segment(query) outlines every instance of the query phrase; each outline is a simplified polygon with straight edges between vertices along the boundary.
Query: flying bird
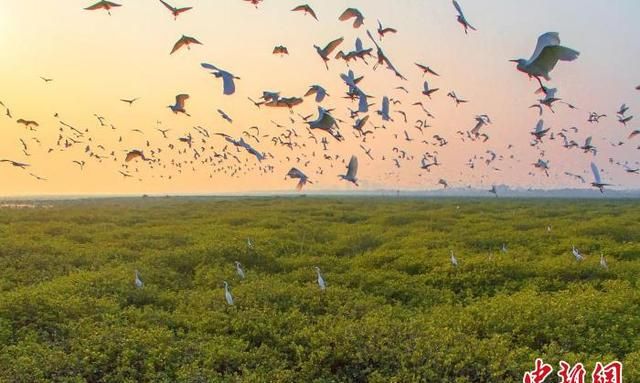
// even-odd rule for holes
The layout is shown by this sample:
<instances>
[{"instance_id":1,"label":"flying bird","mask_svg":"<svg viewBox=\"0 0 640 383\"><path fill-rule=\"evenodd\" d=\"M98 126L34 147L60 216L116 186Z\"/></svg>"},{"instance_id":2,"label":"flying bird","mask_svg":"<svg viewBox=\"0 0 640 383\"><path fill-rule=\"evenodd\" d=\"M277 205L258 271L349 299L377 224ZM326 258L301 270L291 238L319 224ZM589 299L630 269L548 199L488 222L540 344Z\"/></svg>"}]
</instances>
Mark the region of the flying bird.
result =
<instances>
[{"instance_id":1,"label":"flying bird","mask_svg":"<svg viewBox=\"0 0 640 383\"><path fill-rule=\"evenodd\" d=\"M414 64L423 72L423 76L427 74L430 74L435 76L439 76L439 74L434 71L428 66L427 66L417 63Z\"/></svg>"},{"instance_id":2,"label":"flying bird","mask_svg":"<svg viewBox=\"0 0 640 383\"><path fill-rule=\"evenodd\" d=\"M304 5L300 5L291 10L292 11L303 11L305 15L309 14L310 15L315 19L318 20L317 16L313 9L307 4L302 4Z\"/></svg>"},{"instance_id":3,"label":"flying bird","mask_svg":"<svg viewBox=\"0 0 640 383\"><path fill-rule=\"evenodd\" d=\"M222 78L223 82L223 95L231 95L235 93L235 80L239 80L240 78L227 71L221 69L211 64L205 63L201 63L201 66L206 69L212 70L211 74L212 74L217 78Z\"/></svg>"},{"instance_id":4,"label":"flying bird","mask_svg":"<svg viewBox=\"0 0 640 383\"><path fill-rule=\"evenodd\" d=\"M320 48L319 46L315 45L314 46L315 49L318 54L323 60L327 70L329 69L328 66L329 56L344 40L343 36L339 38L334 40L327 44L324 48Z\"/></svg>"},{"instance_id":5,"label":"flying bird","mask_svg":"<svg viewBox=\"0 0 640 383\"><path fill-rule=\"evenodd\" d=\"M159 0L172 14L174 16L174 20L177 20L177 17L181 14L193 8L191 7L185 7L179 8L172 6L166 2L162 0Z\"/></svg>"},{"instance_id":6,"label":"flying bird","mask_svg":"<svg viewBox=\"0 0 640 383\"><path fill-rule=\"evenodd\" d=\"M364 17L360 11L358 9L354 8L348 8L340 15L339 20L342 21L346 21L352 18L354 18L353 26L354 28L358 28L363 25L364 21Z\"/></svg>"},{"instance_id":7,"label":"flying bird","mask_svg":"<svg viewBox=\"0 0 640 383\"><path fill-rule=\"evenodd\" d=\"M555 32L549 32L539 36L536 47L530 59L518 59L509 61L517 63L517 69L522 72L527 74L531 77L535 77L543 88L541 77L548 81L550 80L550 73L555 67L558 61L573 61L577 59L580 53L572 49L560 45L559 33Z\"/></svg>"},{"instance_id":8,"label":"flying bird","mask_svg":"<svg viewBox=\"0 0 640 383\"><path fill-rule=\"evenodd\" d=\"M312 183L309 179L303 172L298 169L294 167L292 167L286 176L293 179L299 179L299 181L296 187L296 191L301 191L304 186L308 183Z\"/></svg>"},{"instance_id":9,"label":"flying bird","mask_svg":"<svg viewBox=\"0 0 640 383\"><path fill-rule=\"evenodd\" d=\"M591 168L594 178L594 182L591 183L592 186L598 188L602 194L603 192L604 194L604 187L607 186L612 186L609 184L607 184L602 181L600 174L599 169L595 164L595 163L591 162Z\"/></svg>"},{"instance_id":10,"label":"flying bird","mask_svg":"<svg viewBox=\"0 0 640 383\"><path fill-rule=\"evenodd\" d=\"M356 156L352 154L352 156L349 163L347 167L347 174L345 175L339 175L339 177L343 180L344 180L348 181L352 183L356 186L359 186L357 182L358 182L357 176L358 166L358 160Z\"/></svg>"},{"instance_id":11,"label":"flying bird","mask_svg":"<svg viewBox=\"0 0 640 383\"><path fill-rule=\"evenodd\" d=\"M180 94L178 95L177 95L175 99L176 99L175 105L169 105L168 108L170 108L175 114L180 113L182 113L188 116L191 116L186 112L185 107L185 101L190 98L188 94Z\"/></svg>"},{"instance_id":12,"label":"flying bird","mask_svg":"<svg viewBox=\"0 0 640 383\"><path fill-rule=\"evenodd\" d=\"M139 158L144 161L149 161L141 150L132 150L127 153L125 160L125 162L129 162L137 158Z\"/></svg>"},{"instance_id":13,"label":"flying bird","mask_svg":"<svg viewBox=\"0 0 640 383\"><path fill-rule=\"evenodd\" d=\"M325 98L328 94L326 90L322 86L318 85L312 85L309 90L305 93L304 97L310 96L314 94L316 95L315 101L320 104Z\"/></svg>"},{"instance_id":14,"label":"flying bird","mask_svg":"<svg viewBox=\"0 0 640 383\"><path fill-rule=\"evenodd\" d=\"M457 16L457 20L464 28L465 34L467 34L469 29L476 31L476 28L471 25L466 19L463 12L461 7L457 1L453 0L453 4L458 14Z\"/></svg>"},{"instance_id":15,"label":"flying bird","mask_svg":"<svg viewBox=\"0 0 640 383\"><path fill-rule=\"evenodd\" d=\"M289 55L289 53L287 47L281 45L274 47L272 54L273 52L274 56L276 54L278 54L282 56L285 55Z\"/></svg>"},{"instance_id":16,"label":"flying bird","mask_svg":"<svg viewBox=\"0 0 640 383\"><path fill-rule=\"evenodd\" d=\"M382 40L387 33L397 33L397 30L393 28L387 27L388 28L383 28L382 24L379 19L378 21L377 19L378 25L377 32L379 36L380 41L382 41Z\"/></svg>"},{"instance_id":17,"label":"flying bird","mask_svg":"<svg viewBox=\"0 0 640 383\"><path fill-rule=\"evenodd\" d=\"M193 44L202 45L202 43L195 38L189 36L183 35L182 36L174 45L170 53L171 54L172 54L178 50L185 46L189 49L190 49L190 45Z\"/></svg>"},{"instance_id":18,"label":"flying bird","mask_svg":"<svg viewBox=\"0 0 640 383\"><path fill-rule=\"evenodd\" d=\"M111 15L110 10L113 8L122 6L119 4L109 1L102 0L84 9L87 10L96 10L103 9L107 11L109 15Z\"/></svg>"},{"instance_id":19,"label":"flying bird","mask_svg":"<svg viewBox=\"0 0 640 383\"><path fill-rule=\"evenodd\" d=\"M139 98L136 98L132 99L121 99L119 100L125 103L127 103L131 106L135 101L139 100Z\"/></svg>"}]
</instances>

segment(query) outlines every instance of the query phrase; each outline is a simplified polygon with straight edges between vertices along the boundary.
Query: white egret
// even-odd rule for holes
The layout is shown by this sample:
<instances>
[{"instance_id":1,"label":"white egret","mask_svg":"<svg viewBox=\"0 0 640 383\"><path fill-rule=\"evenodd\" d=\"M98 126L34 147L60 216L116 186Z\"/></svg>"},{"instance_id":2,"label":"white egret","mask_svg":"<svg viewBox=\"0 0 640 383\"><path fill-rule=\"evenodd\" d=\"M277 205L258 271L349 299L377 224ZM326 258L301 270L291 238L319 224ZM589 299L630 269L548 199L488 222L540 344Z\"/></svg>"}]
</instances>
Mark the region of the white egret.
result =
<instances>
[{"instance_id":1,"label":"white egret","mask_svg":"<svg viewBox=\"0 0 640 383\"><path fill-rule=\"evenodd\" d=\"M312 85L309 90L305 93L304 97L310 96L314 94L316 95L315 100L317 103L321 103L325 98L328 94L326 90L322 86L318 85Z\"/></svg>"},{"instance_id":2,"label":"white egret","mask_svg":"<svg viewBox=\"0 0 640 383\"><path fill-rule=\"evenodd\" d=\"M377 114L381 116L381 118L385 121L393 121L389 115L390 111L390 104L388 96L384 96L382 101L382 105L380 110L376 111Z\"/></svg>"},{"instance_id":3,"label":"white egret","mask_svg":"<svg viewBox=\"0 0 640 383\"><path fill-rule=\"evenodd\" d=\"M340 178L347 181L352 182L355 186L359 186L357 182L358 182L357 176L358 166L358 160L356 156L354 155L353 154L348 165L347 169L347 174L345 175L339 175Z\"/></svg>"},{"instance_id":4,"label":"white egret","mask_svg":"<svg viewBox=\"0 0 640 383\"><path fill-rule=\"evenodd\" d=\"M578 262L584 260L584 256L580 253L578 249L574 248L576 247L572 245L572 253Z\"/></svg>"},{"instance_id":5,"label":"white egret","mask_svg":"<svg viewBox=\"0 0 640 383\"><path fill-rule=\"evenodd\" d=\"M542 87L541 77L548 81L550 80L550 73L559 61L572 61L578 58L579 52L569 48L560 45L559 33L555 32L549 32L539 36L536 48L530 59L518 59L509 61L517 63L518 70L527 74L531 77L535 77Z\"/></svg>"},{"instance_id":6,"label":"white egret","mask_svg":"<svg viewBox=\"0 0 640 383\"><path fill-rule=\"evenodd\" d=\"M450 261L453 267L458 267L458 261L454 254L452 250L450 250Z\"/></svg>"},{"instance_id":7,"label":"white egret","mask_svg":"<svg viewBox=\"0 0 640 383\"><path fill-rule=\"evenodd\" d=\"M305 15L309 14L310 15L317 21L318 21L317 15L316 14L312 8L307 4L303 4L295 7L290 11L303 11Z\"/></svg>"},{"instance_id":8,"label":"white egret","mask_svg":"<svg viewBox=\"0 0 640 383\"><path fill-rule=\"evenodd\" d=\"M141 288L145 285L144 284L140 277L138 270L135 270L135 277L134 281L136 288L140 289Z\"/></svg>"},{"instance_id":9,"label":"white egret","mask_svg":"<svg viewBox=\"0 0 640 383\"><path fill-rule=\"evenodd\" d=\"M298 169L294 167L289 170L286 176L293 179L299 179L299 181L296 187L296 191L301 191L304 186L308 183L312 183L309 179L303 172Z\"/></svg>"},{"instance_id":10,"label":"white egret","mask_svg":"<svg viewBox=\"0 0 640 383\"><path fill-rule=\"evenodd\" d=\"M320 269L319 267L315 267L315 270L317 274L317 282L319 286L320 289L324 291L326 288L326 284L324 279L321 274Z\"/></svg>"},{"instance_id":11,"label":"white egret","mask_svg":"<svg viewBox=\"0 0 640 383\"><path fill-rule=\"evenodd\" d=\"M604 183L601 178L599 170L595 163L591 162L591 168L594 178L594 182L591 183L592 186L598 188L602 194L603 192L604 194L604 187L606 186L610 186L610 184Z\"/></svg>"},{"instance_id":12,"label":"white egret","mask_svg":"<svg viewBox=\"0 0 640 383\"><path fill-rule=\"evenodd\" d=\"M344 40L343 36L339 38L335 40L334 40L327 44L324 48L321 48L315 44L314 47L319 56L323 59L325 66L328 71L328 66L329 56Z\"/></svg>"},{"instance_id":13,"label":"white egret","mask_svg":"<svg viewBox=\"0 0 640 383\"><path fill-rule=\"evenodd\" d=\"M427 96L427 97L431 98L431 94L432 94L439 90L439 88L432 88L430 89L427 81L424 81L422 94Z\"/></svg>"},{"instance_id":14,"label":"white egret","mask_svg":"<svg viewBox=\"0 0 640 383\"><path fill-rule=\"evenodd\" d=\"M234 305L234 300L232 295L229 289L229 286L227 282L225 281L223 281L224 286L225 298L228 305Z\"/></svg>"},{"instance_id":15,"label":"white egret","mask_svg":"<svg viewBox=\"0 0 640 383\"><path fill-rule=\"evenodd\" d=\"M113 8L122 6L119 4L109 1L102 0L84 9L87 10L94 10L103 9L107 11L109 15L111 15L110 10Z\"/></svg>"},{"instance_id":16,"label":"white egret","mask_svg":"<svg viewBox=\"0 0 640 383\"><path fill-rule=\"evenodd\" d=\"M239 261L235 261L236 272L241 279L243 279L245 278L245 274L241 264Z\"/></svg>"},{"instance_id":17,"label":"white egret","mask_svg":"<svg viewBox=\"0 0 640 383\"><path fill-rule=\"evenodd\" d=\"M185 107L185 103L188 98L189 100L189 95L187 94L180 94L175 97L176 101L174 105L169 105L168 108L170 108L175 114L180 113L182 113L188 116L191 116L186 112Z\"/></svg>"},{"instance_id":18,"label":"white egret","mask_svg":"<svg viewBox=\"0 0 640 383\"><path fill-rule=\"evenodd\" d=\"M363 25L364 21L364 17L363 15L358 9L354 8L347 8L341 15L339 18L340 21L345 21L354 18L353 26L354 28L358 28Z\"/></svg>"},{"instance_id":19,"label":"white egret","mask_svg":"<svg viewBox=\"0 0 640 383\"><path fill-rule=\"evenodd\" d=\"M457 1L453 0L453 4L458 14L457 16L457 20L464 28L465 34L467 34L469 29L476 31L476 28L471 25L466 19L461 7Z\"/></svg>"},{"instance_id":20,"label":"white egret","mask_svg":"<svg viewBox=\"0 0 640 383\"><path fill-rule=\"evenodd\" d=\"M600 266L606 270L608 270L608 265L606 260L603 254L601 252L600 261Z\"/></svg>"},{"instance_id":21,"label":"white egret","mask_svg":"<svg viewBox=\"0 0 640 383\"><path fill-rule=\"evenodd\" d=\"M189 49L190 49L190 45L194 44L198 45L202 45L202 43L195 38L190 36L182 35L180 39L175 43L170 53L171 54L172 54L181 48L185 46Z\"/></svg>"},{"instance_id":22,"label":"white egret","mask_svg":"<svg viewBox=\"0 0 640 383\"><path fill-rule=\"evenodd\" d=\"M166 2L162 0L159 0L172 14L174 16L174 20L177 20L177 17L181 14L193 8L191 7L185 7L179 8L172 6Z\"/></svg>"},{"instance_id":23,"label":"white egret","mask_svg":"<svg viewBox=\"0 0 640 383\"><path fill-rule=\"evenodd\" d=\"M227 71L221 69L211 64L205 63L201 63L201 66L206 69L212 70L211 74L212 74L217 78L223 78L223 95L231 95L235 93L235 84L234 80L239 80L240 78Z\"/></svg>"},{"instance_id":24,"label":"white egret","mask_svg":"<svg viewBox=\"0 0 640 383\"><path fill-rule=\"evenodd\" d=\"M312 129L320 129L325 131L332 135L336 140L340 141L344 139L341 135L337 129L338 128L337 123L334 117L332 117L329 111L319 106L318 109L318 117L315 121L306 122L310 127Z\"/></svg>"}]
</instances>

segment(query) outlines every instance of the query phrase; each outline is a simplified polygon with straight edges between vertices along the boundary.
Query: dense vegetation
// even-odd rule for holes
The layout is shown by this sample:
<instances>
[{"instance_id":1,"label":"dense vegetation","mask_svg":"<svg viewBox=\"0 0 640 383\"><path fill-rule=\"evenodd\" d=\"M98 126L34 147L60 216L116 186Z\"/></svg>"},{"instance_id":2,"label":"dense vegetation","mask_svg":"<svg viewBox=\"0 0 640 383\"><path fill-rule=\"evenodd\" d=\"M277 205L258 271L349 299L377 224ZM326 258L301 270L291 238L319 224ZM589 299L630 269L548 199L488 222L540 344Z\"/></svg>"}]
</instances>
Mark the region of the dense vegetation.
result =
<instances>
[{"instance_id":1,"label":"dense vegetation","mask_svg":"<svg viewBox=\"0 0 640 383\"><path fill-rule=\"evenodd\" d=\"M412 382L520 382L538 356L554 366L553 383L560 359L586 364L588 379L596 361L623 360L625 381L640 381L640 258L640 206L635 201L501 200L401 200L355 198L153 199L56 202L48 209L0 209L0 382ZM229 281L236 305L226 306L222 281ZM328 285L324 293L318 288L314 266L319 266ZM578 263L570 252L573 244L586 254L586 260ZM241 281L235 271L234 260L242 262L248 277ZM133 286L136 268L145 284L141 290ZM453 249L461 264L454 269L448 257ZM600 252L608 259L609 270L599 267ZM247 237L252 239L254 249L247 248ZM499 251L504 242L508 252Z\"/></svg>"}]
</instances>

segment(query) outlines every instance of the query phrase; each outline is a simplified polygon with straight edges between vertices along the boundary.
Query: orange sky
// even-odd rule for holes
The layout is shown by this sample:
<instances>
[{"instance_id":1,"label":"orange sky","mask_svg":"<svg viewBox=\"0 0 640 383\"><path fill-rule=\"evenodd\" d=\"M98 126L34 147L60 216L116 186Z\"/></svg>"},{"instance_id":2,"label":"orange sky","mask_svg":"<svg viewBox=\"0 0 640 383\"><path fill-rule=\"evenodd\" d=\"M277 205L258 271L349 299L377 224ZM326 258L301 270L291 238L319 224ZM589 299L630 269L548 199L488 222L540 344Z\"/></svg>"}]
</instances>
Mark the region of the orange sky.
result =
<instances>
[{"instance_id":1,"label":"orange sky","mask_svg":"<svg viewBox=\"0 0 640 383\"><path fill-rule=\"evenodd\" d=\"M613 116L621 103L628 103L632 115L638 107L640 76L638 69L640 46L629 42L629 36L640 36L640 27L634 19L640 12L637 1L538 1L533 4L505 0L461 1L467 17L479 30L466 36L455 20L455 12L449 0L357 1L328 0L309 2L321 21L289 11L298 1L267 0L257 9L241 0L199 1L177 0L174 5L195 7L175 20L158 1L126 1L108 17L107 12L82 10L92 1L45 2L38 0L25 0L0 4L0 45L4 54L0 64L0 99L11 111L13 119L4 116L0 107L0 157L32 164L27 171L0 164L0 195L122 193L193 193L292 190L297 182L283 179L290 166L298 166L314 181L309 190L350 190L353 186L337 179L345 171L341 160L355 153L360 159L361 188L434 189L439 178L446 178L451 186L506 184L525 187L588 187L563 174L565 170L591 178L588 168L592 160L605 170L605 179L620 188L640 187L637 175L629 175L608 160L637 163L639 142L625 139L636 123L624 129ZM409 81L400 81L389 71L357 63L350 68L365 77L361 85L377 105L372 108L371 122L381 125L375 111L384 95L403 101L391 110L404 110L410 119L407 125L396 112L385 130L378 130L364 143L376 159L368 160L352 130L346 106L356 107L341 98L346 89L338 75L350 69L342 62L331 60L328 72L312 47L344 36L343 50L351 50L358 36L371 48L365 29L375 30L377 18L400 31L382 41L383 49ZM176 139L198 126L237 137L250 126L259 125L262 134L276 135L283 132L269 121L295 128L306 147L293 149L274 146L268 137L253 146L276 157L261 164L273 167L273 173L261 174L253 157L238 153L247 172L235 178L214 169L234 164L232 160L216 167L198 162L183 164L182 174L172 167L151 169L141 162L129 164L134 180L120 176L126 150L163 148L162 162L191 160L191 153L179 154L166 146L185 149ZM551 76L561 98L581 108L575 111L557 104L555 114L546 112L543 119L556 132L576 125L580 130L570 136L581 144L591 134L599 150L597 157L561 147L561 140L547 141L537 149L530 146L530 132L539 118L528 106L536 101L535 84L515 69L509 58L529 57L539 34L557 30L565 44L582 52L576 63L560 63ZM346 142L331 142L328 153L341 155L334 163L324 160L322 146L311 141L298 115L284 110L256 109L246 97L258 98L263 90L281 91L283 96L302 96L311 84L323 84L331 96L321 105L334 109ZM489 113L494 123L485 130L492 138L487 142L461 142L455 131L472 129L475 114ZM210 62L240 76L235 96L223 96L221 82L199 67L200 62ZM61 125L53 113L59 113L59 119L85 132L81 143L62 151L55 145ZM413 62L431 65L442 77L429 79L432 86L440 89L430 101L420 94L423 79ZM365 26L359 29L336 19L347 6L357 7L365 16ZM424 136L412 126L425 115L410 103L423 101L436 117ZM192 117L174 115L167 107L178 93L190 93L187 109ZM197 37L204 45L168 54L181 34ZM419 169L423 152L436 153L442 165L429 173ZM100 144L117 155L99 162L84 153L88 144L94 152ZM542 155L550 161L551 177L546 177L530 165ZM304 115L316 113L317 105L311 96L293 111ZM480 158L489 149L506 158L487 167ZM610 115L597 126L585 122L590 110ZM423 144L436 133L449 139L446 148ZM458 108L444 95L451 90L471 102ZM406 151L413 160L400 159L401 168L395 168L393 146ZM19 118L38 121L40 127L32 133L14 121ZM287 45L290 55L283 58L270 54L275 45ZM217 136L205 145L219 151L227 144ZM93 113L103 116L117 128L101 127ZM232 116L234 124L223 121L215 111L219 108ZM118 99L141 97L131 108ZM172 129L166 141L155 128ZM408 95L393 88L402 85L412 92ZM28 144L28 156L22 151L21 138ZM48 179L41 182L29 176L30 172ZM475 169L464 165L475 156ZM83 171L72 161L86 161ZM404 129L415 140L406 143ZM39 76L55 79L46 85ZM619 141L626 143L618 148L610 145Z\"/></svg>"}]
</instances>

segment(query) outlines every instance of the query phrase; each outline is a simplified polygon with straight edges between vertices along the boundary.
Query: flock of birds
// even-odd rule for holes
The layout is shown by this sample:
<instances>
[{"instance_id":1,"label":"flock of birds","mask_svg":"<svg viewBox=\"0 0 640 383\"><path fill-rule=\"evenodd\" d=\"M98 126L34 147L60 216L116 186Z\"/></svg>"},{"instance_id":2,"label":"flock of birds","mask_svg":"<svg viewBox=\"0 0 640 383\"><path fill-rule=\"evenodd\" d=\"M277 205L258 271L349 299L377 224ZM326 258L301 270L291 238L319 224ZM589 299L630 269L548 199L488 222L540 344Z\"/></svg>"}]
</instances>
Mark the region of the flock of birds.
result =
<instances>
[{"instance_id":1,"label":"flock of birds","mask_svg":"<svg viewBox=\"0 0 640 383\"><path fill-rule=\"evenodd\" d=\"M157 124L155 138L141 129L133 129L126 134L137 133L146 139L146 148L127 148L120 133L116 149L103 142L97 142L93 129L77 127L63 120L57 112L54 116L59 124L57 141L46 149L47 153L81 148L73 164L81 170L91 162L113 161L119 164L122 177L142 179L146 165L146 171L158 170L160 178L172 179L169 168L180 174L190 168L194 171L201 164L209 170L211 179L217 173L232 177L255 174L270 174L276 171L275 162L285 163L288 169L284 178L297 180L297 190L314 183L309 171L322 176L326 165L343 164L347 170L338 178L358 186L358 156L392 162L396 168L411 162L427 172L442 165L438 158L439 150L449 144L453 137L443 133L426 135L435 117L428 109L428 102L441 91L430 82L441 77L438 71L427 65L415 62L415 69L425 78L419 97L411 106L425 115L415 123L415 136L406 129L393 134L397 142L390 153L375 156L367 145L379 129L386 130L389 125L408 124L407 112L400 107L404 99L397 95L409 95L407 79L392 62L382 46L384 40L400 33L397 29L384 25L379 19L375 25L377 36L365 27L365 15L357 8L348 8L338 15L337 20L352 23L353 29L366 31L363 36L356 39L353 48L346 48L343 36L313 48L327 71L334 60L347 65L347 71L338 75L344 83L344 97L355 105L345 110L352 122L339 118L335 108L326 108L321 105L331 95L325 87L315 83L301 96L283 96L280 92L265 90L260 97L247 98L257 109L289 109L289 123L272 122L278 132L270 134L256 125L235 136L196 126L177 136L170 136L171 129L163 129L161 120ZM547 111L554 112L555 104L562 104L571 109L579 109L558 97L558 89L548 85L551 73L560 61L569 62L578 59L580 52L562 45L558 32L549 32L541 35L530 58L513 60L517 69L539 84L536 94L541 96L533 106L541 116ZM577 148L596 157L599 150L590 136L581 144L570 136L579 130L574 127L553 133L541 118L531 133L532 140L526 143L539 151L539 160L533 164L529 175L534 176L537 170L549 176L551 168L542 146L545 139L551 140L562 139L562 146L567 149ZM365 75L356 75L352 67L357 62L369 67L368 59L373 61L373 70L388 69L398 83L391 91L397 96L381 96L378 110L372 110L374 97L365 90ZM491 139L488 128L493 122L488 114L476 115L469 129L456 131L460 141L484 143ZM242 79L230 71L209 63L202 63L201 67L222 83L222 95L233 97L236 93L236 83ZM471 170L483 162L494 171L501 171L496 162L515 158L515 154L502 154L493 149L468 159L466 164ZM14 120L34 136L19 139L23 154L29 158L33 146L43 146L36 133L40 125L36 120L21 118ZM351 124L351 132L362 152L347 156L331 153L331 147L347 140L345 131L340 127ZM190 95L182 92L168 107L173 114L189 117L188 106ZM451 0L456 19L466 34L477 30L469 21L457 0ZM195 37L182 35L170 51L170 55L203 44ZM602 192L611 183L602 179L601 170L593 160L590 167L593 176L591 185ZM110 1L103 0L84 8L89 11L106 11L109 15L123 5ZM31 176L42 181L48 180L32 171L30 162L4 158L0 162L28 171ZM640 174L639 161L609 159L609 163L621 166L628 173ZM176 7L163 0L158 0L158 5L166 8L175 20L193 7ZM277 157L259 148L269 139L273 146L288 149L291 155ZM306 115L293 112L311 96L317 105L317 113ZM309 4L302 4L290 10L319 21L319 16ZM616 114L619 123L625 128L633 118L626 105L622 105ZM400 146L402 142L420 141L425 146L424 153L416 154ZM118 136L118 128L102 115L94 114L99 128L111 128ZM452 90L446 94L458 108L469 102ZM596 125L607 115L591 111L586 121ZM223 123L234 124L232 116L221 109L216 109ZM285 45L277 45L271 53L285 57L290 52ZM583 174L564 172L567 177L587 183ZM140 98L121 98L122 102L134 108ZM13 119L12 112L6 104L0 101L7 117ZM241 0L259 8L264 0ZM436 184L448 189L450 182L441 177ZM640 129L628 131L629 141L640 134ZM493 185L488 191L498 196L498 189ZM40 77L47 85L53 78ZM621 146L626 142L620 141L610 145ZM214 144L213 139L221 140L222 145ZM505 150L512 150L514 146L510 144ZM367 37L372 45L366 46Z\"/></svg>"},{"instance_id":2,"label":"flock of birds","mask_svg":"<svg viewBox=\"0 0 640 383\"><path fill-rule=\"evenodd\" d=\"M313 266L316 276L316 280L319 290L323 292L327 289L327 285L319 267ZM224 295L226 303L230 306L234 305L234 298L231 292L230 286L227 281L223 281ZM243 280L246 278L246 274L242 264L238 261L234 261L235 271L239 280ZM580 252L576 247L572 245L571 253L577 262L581 262L586 259L585 255ZM138 270L134 270L134 284L137 289L142 289L144 285ZM453 250L450 250L450 262L454 270L460 266L460 262L455 255ZM599 265L602 269L607 270L609 269L605 256L601 252L600 256ZM247 239L247 245L248 251L252 251L254 247L251 239ZM499 251L506 254L508 250L506 243L503 243ZM547 232L551 232L551 226L547 226ZM489 251L489 258L493 258L493 253Z\"/></svg>"}]
</instances>

